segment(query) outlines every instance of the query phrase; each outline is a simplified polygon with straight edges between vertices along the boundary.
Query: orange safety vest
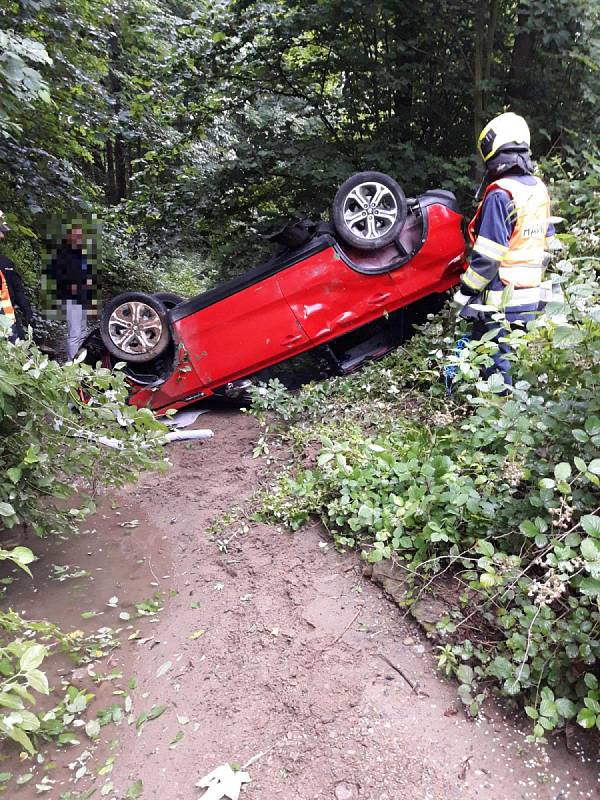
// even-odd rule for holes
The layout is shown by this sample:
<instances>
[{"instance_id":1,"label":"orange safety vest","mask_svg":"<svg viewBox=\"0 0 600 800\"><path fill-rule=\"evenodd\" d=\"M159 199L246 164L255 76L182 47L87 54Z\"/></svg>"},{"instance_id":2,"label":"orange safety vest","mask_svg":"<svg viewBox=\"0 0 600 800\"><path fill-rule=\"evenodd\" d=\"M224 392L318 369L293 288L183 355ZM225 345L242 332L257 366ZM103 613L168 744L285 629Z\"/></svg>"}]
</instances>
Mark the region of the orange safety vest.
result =
<instances>
[{"instance_id":1,"label":"orange safety vest","mask_svg":"<svg viewBox=\"0 0 600 800\"><path fill-rule=\"evenodd\" d=\"M6 279L4 274L0 269L0 314L6 315L10 319L13 324L16 322L16 317L10 296Z\"/></svg>"},{"instance_id":2,"label":"orange safety vest","mask_svg":"<svg viewBox=\"0 0 600 800\"><path fill-rule=\"evenodd\" d=\"M550 214L550 202L547 190L543 182L537 177L535 185L528 186L513 178L507 177L496 180L487 187L484 197L468 227L468 233L472 245L477 249L475 229L487 194L495 189L504 189L513 199L515 210L515 225L507 248L503 250L498 259L500 261L499 276L503 284L519 288L538 287L543 281L545 246Z\"/></svg>"}]
</instances>

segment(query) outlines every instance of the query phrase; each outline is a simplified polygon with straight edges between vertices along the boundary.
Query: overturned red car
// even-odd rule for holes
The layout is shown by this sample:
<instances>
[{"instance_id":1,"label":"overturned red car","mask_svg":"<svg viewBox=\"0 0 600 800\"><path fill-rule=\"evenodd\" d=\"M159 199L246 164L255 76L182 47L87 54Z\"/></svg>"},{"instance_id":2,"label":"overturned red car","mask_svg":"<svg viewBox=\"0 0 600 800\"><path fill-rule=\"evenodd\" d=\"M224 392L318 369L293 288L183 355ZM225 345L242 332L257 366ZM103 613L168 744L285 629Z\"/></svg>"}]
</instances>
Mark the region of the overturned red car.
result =
<instances>
[{"instance_id":1,"label":"overturned red car","mask_svg":"<svg viewBox=\"0 0 600 800\"><path fill-rule=\"evenodd\" d=\"M419 299L440 295L457 283L465 265L465 243L461 216L453 193L434 189L414 198L406 198L398 183L382 173L366 172L354 175L340 187L333 204L332 223L295 222L271 238L282 247L271 259L242 275L190 299L126 292L112 299L104 306L99 325L85 343L90 361L102 360L107 367L125 361L125 372L131 385L130 403L148 407L160 414L212 396L239 397L254 378L262 378L270 368L311 351L327 362L333 373L345 374L354 370L366 359L381 357L405 337L406 313Z\"/></svg>"}]
</instances>

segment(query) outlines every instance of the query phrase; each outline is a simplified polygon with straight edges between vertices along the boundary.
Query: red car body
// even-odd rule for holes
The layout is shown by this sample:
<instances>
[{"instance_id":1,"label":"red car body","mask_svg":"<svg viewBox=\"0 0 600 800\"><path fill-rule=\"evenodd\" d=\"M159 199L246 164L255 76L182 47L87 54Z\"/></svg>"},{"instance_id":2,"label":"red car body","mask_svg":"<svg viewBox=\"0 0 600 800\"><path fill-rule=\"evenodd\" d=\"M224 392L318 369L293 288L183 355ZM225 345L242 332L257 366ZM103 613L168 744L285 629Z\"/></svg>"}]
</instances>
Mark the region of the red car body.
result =
<instances>
[{"instance_id":1,"label":"red car body","mask_svg":"<svg viewBox=\"0 0 600 800\"><path fill-rule=\"evenodd\" d=\"M143 379L133 371L128 372L131 388L130 402L139 407L148 407L160 414L209 397L227 385L316 347L336 340L433 293L442 293L457 283L465 265L465 245L461 215L450 192L432 191L415 199L400 237L400 247L393 245L374 251L359 251L342 244L329 232L318 236L299 249L286 252L240 277L175 306L169 313L173 344L168 366L156 380Z\"/></svg>"}]
</instances>

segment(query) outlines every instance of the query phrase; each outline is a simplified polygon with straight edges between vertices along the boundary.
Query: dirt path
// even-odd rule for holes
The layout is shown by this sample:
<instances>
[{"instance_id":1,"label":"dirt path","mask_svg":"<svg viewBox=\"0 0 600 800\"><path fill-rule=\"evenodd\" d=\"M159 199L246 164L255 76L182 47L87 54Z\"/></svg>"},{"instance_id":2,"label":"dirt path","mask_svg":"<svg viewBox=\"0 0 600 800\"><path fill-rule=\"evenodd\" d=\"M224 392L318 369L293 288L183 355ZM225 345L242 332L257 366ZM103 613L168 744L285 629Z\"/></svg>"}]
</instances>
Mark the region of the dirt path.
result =
<instances>
[{"instance_id":1,"label":"dirt path","mask_svg":"<svg viewBox=\"0 0 600 800\"><path fill-rule=\"evenodd\" d=\"M163 714L139 727L126 721L102 729L102 738L76 790L113 783L104 796L121 798L136 781L143 780L143 800L193 800L202 794L193 784L224 761L242 764L264 752L249 768L252 781L242 796L264 800L279 797L291 800L443 800L487 797L497 800L572 800L599 796L596 765L582 763L558 744L545 754L524 744L524 735L496 712L475 724L466 720L456 704L456 687L438 676L428 641L373 584L363 578L357 556L337 554L316 525L293 536L264 525L254 525L222 552L206 533L212 519L248 498L257 486L259 465L251 456L258 429L254 421L237 413L211 413L199 422L216 430L214 441L178 445L171 450L174 467L166 477L146 476L137 487L119 496L120 521L134 517L142 521L126 538L111 509L94 539L106 557L102 573L96 573L90 602L121 592L120 608L158 589L171 597L153 625L142 619L143 645L128 644L112 658L122 674L97 702L106 704L110 691L125 691L128 679L136 675L131 720L155 706L167 705ZM59 797L74 772L59 758L51 797ZM418 686L418 695L381 656L385 656ZM112 771L91 779L107 758L115 758ZM29 784L13 794L24 800L36 796ZM64 548L73 555L72 542Z\"/></svg>"}]
</instances>

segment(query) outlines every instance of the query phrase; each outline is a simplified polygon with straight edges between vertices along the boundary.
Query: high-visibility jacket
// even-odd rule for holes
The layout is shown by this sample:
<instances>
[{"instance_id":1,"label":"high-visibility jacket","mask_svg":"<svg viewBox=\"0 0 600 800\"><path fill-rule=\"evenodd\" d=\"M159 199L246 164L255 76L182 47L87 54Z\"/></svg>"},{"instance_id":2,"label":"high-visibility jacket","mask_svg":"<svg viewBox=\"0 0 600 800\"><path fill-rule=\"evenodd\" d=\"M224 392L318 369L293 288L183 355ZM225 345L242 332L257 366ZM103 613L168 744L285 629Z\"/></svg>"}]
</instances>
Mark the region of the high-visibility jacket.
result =
<instances>
[{"instance_id":1,"label":"high-visibility jacket","mask_svg":"<svg viewBox=\"0 0 600 800\"><path fill-rule=\"evenodd\" d=\"M498 263L498 276L503 285L511 285L517 289L537 287L543 282L545 247L550 215L550 202L547 190L543 182L535 177L533 185L528 185L509 176L495 181L489 185L473 219L467 227L473 250ZM508 247L476 234L478 220L487 196L492 190L502 189L512 197L514 211L514 226ZM471 288L485 288L475 286Z\"/></svg>"},{"instance_id":2,"label":"high-visibility jacket","mask_svg":"<svg viewBox=\"0 0 600 800\"><path fill-rule=\"evenodd\" d=\"M11 299L6 278L3 272L0 269L0 314L7 316L14 326L16 319L15 311Z\"/></svg>"}]
</instances>

